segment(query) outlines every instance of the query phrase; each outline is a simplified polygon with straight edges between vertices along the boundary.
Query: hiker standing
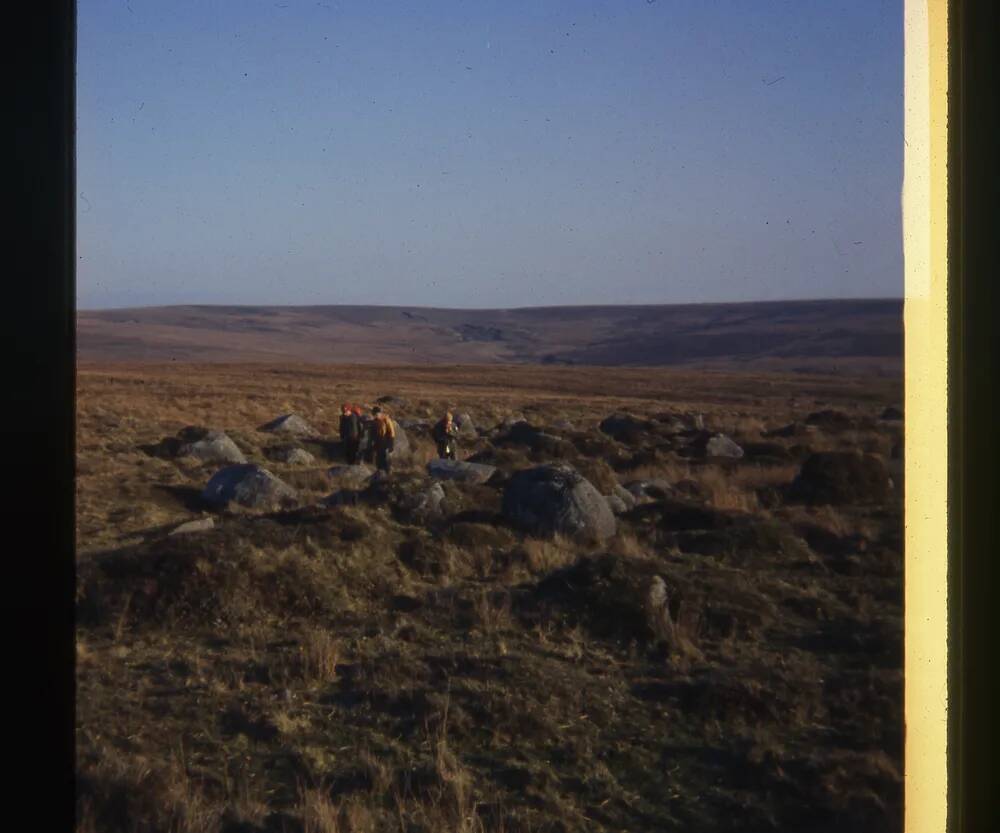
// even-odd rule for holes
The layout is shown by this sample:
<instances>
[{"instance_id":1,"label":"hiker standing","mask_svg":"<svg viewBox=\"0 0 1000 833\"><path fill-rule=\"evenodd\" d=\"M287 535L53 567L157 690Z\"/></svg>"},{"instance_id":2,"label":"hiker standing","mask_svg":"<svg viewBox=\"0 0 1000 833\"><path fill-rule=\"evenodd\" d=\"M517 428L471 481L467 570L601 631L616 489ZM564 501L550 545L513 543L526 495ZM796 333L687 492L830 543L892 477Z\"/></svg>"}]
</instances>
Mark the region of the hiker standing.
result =
<instances>
[{"instance_id":1,"label":"hiker standing","mask_svg":"<svg viewBox=\"0 0 1000 833\"><path fill-rule=\"evenodd\" d=\"M346 462L350 465L355 465L358 459L361 437L361 423L359 415L346 402L342 407L342 412L339 429Z\"/></svg>"},{"instance_id":2,"label":"hiker standing","mask_svg":"<svg viewBox=\"0 0 1000 833\"><path fill-rule=\"evenodd\" d=\"M374 421L370 415L364 414L362 409L359 405L354 405L352 411L359 419L360 430L359 457L368 463L372 463L374 458L374 449L372 431Z\"/></svg>"},{"instance_id":3,"label":"hiker standing","mask_svg":"<svg viewBox=\"0 0 1000 833\"><path fill-rule=\"evenodd\" d=\"M436 443L439 458L455 460L457 456L457 447L458 429L453 419L453 414L449 411L433 426L432 435Z\"/></svg>"},{"instance_id":4,"label":"hiker standing","mask_svg":"<svg viewBox=\"0 0 1000 833\"><path fill-rule=\"evenodd\" d=\"M392 419L377 405L372 411L373 417L371 430L375 456L376 468L388 474L390 473L391 463L390 455L394 448L396 430Z\"/></svg>"}]
</instances>

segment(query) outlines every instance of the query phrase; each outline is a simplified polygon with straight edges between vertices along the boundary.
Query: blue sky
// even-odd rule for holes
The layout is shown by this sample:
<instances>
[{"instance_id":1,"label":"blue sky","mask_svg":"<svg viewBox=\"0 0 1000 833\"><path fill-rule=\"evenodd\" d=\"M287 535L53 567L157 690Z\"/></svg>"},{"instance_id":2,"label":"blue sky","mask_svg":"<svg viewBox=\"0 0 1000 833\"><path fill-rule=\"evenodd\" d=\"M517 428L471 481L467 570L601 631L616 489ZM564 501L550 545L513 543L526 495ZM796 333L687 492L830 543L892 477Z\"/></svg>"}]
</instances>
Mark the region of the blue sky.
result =
<instances>
[{"instance_id":1,"label":"blue sky","mask_svg":"<svg viewBox=\"0 0 1000 833\"><path fill-rule=\"evenodd\" d=\"M78 305L82 309L175 303L362 304L486 307L597 303L665 303L902 295L902 3L867 0L852 2L506 0L502 2L367 2L78 0Z\"/></svg>"}]
</instances>

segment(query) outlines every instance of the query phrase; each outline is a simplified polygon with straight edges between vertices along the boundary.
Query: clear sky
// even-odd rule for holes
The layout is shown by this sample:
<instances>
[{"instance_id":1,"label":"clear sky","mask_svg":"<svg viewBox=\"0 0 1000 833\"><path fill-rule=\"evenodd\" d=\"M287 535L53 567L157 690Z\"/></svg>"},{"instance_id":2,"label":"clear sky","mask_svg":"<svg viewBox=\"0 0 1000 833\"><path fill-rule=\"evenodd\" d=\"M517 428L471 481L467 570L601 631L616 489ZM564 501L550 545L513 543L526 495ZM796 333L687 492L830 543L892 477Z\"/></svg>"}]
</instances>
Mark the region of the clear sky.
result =
<instances>
[{"instance_id":1,"label":"clear sky","mask_svg":"<svg viewBox=\"0 0 1000 833\"><path fill-rule=\"evenodd\" d=\"M78 0L78 306L83 309L181 303L280 304L372 304L477 307L902 296L901 230L903 47L901 0L728 0L447 0L304 2L293 0Z\"/></svg>"}]
</instances>

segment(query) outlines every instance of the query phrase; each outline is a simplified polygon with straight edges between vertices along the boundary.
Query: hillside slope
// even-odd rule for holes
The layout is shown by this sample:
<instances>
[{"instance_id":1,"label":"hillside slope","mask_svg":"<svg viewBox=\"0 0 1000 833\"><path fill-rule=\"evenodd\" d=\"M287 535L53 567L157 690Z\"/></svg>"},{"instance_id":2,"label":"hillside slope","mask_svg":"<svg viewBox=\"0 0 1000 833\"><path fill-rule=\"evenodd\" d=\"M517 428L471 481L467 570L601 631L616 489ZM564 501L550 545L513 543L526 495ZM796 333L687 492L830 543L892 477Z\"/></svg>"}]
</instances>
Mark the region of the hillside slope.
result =
<instances>
[{"instance_id":1,"label":"hillside slope","mask_svg":"<svg viewBox=\"0 0 1000 833\"><path fill-rule=\"evenodd\" d=\"M201 361L291 361L361 363L541 363L601 365L750 364L774 369L807 370L871 367L890 373L898 372L902 354L902 301L882 300L793 301L730 304L547 307L500 310L471 310L401 307L347 306L266 307L258 306L178 306L79 312L78 317L78 355L82 360Z\"/></svg>"}]
</instances>

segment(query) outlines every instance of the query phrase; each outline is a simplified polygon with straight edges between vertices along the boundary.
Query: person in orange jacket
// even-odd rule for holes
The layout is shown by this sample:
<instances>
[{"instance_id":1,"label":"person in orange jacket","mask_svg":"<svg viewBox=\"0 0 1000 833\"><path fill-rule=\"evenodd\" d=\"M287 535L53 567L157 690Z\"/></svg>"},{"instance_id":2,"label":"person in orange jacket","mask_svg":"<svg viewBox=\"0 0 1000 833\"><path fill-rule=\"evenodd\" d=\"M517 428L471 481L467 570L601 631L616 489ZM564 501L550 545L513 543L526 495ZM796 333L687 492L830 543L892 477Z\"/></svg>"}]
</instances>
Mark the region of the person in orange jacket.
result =
<instances>
[{"instance_id":1,"label":"person in orange jacket","mask_svg":"<svg viewBox=\"0 0 1000 833\"><path fill-rule=\"evenodd\" d=\"M380 406L375 406L372 411L373 416L372 431L376 468L389 474L391 469L391 454L394 449L396 432L395 425L387 413Z\"/></svg>"}]
</instances>

